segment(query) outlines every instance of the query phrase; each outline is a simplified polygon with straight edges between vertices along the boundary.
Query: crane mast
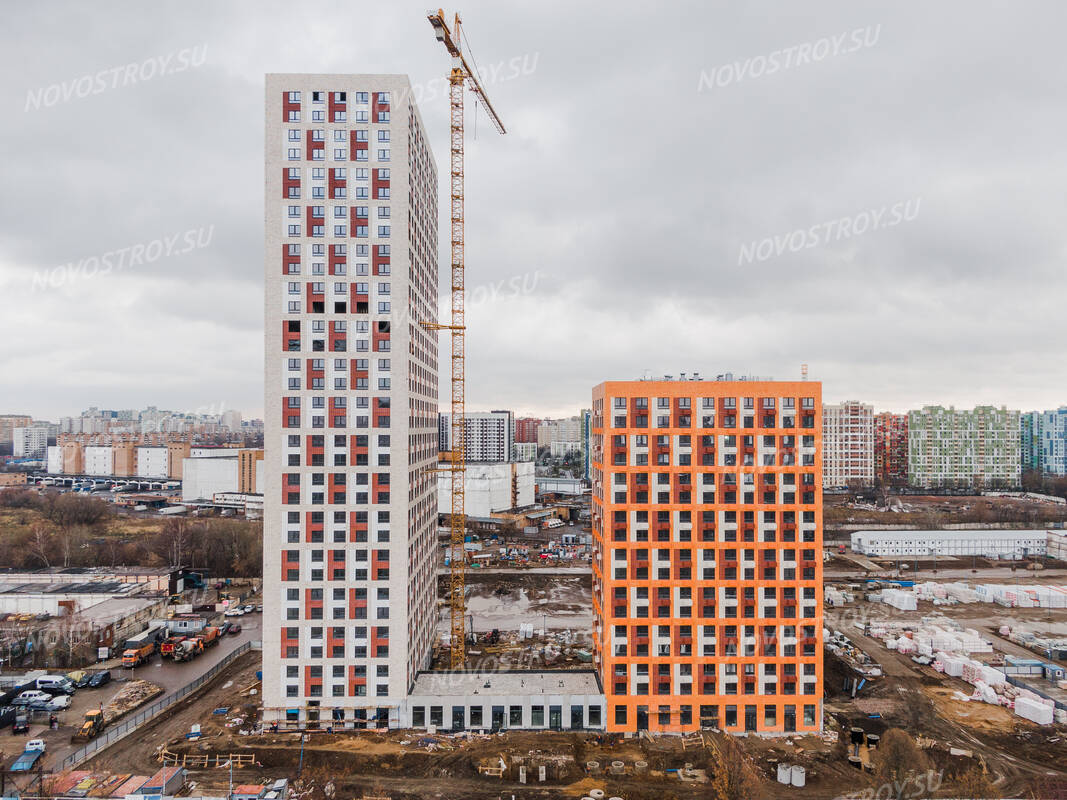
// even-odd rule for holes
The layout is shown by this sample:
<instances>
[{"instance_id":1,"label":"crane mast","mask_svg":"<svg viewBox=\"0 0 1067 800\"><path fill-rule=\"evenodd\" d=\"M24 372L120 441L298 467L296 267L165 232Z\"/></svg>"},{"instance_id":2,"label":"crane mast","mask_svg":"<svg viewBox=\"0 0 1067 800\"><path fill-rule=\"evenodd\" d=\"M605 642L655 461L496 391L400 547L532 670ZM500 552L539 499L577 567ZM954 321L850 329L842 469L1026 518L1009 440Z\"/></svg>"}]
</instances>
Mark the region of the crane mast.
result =
<instances>
[{"instance_id":1,"label":"crane mast","mask_svg":"<svg viewBox=\"0 0 1067 800\"><path fill-rule=\"evenodd\" d=\"M451 446L446 469L451 475L449 603L451 616L450 668L459 669L465 665L465 484L466 462L465 389L465 329L464 183L464 87L468 86L485 108L498 131L505 134L504 126L490 103L478 78L477 71L470 68L463 53L460 15L455 13L452 29L448 26L442 9L427 14L438 39L453 57L449 78L450 130L450 218L451 240L450 263L451 317L449 324L423 323L428 329L449 330L451 342Z\"/></svg>"}]
</instances>

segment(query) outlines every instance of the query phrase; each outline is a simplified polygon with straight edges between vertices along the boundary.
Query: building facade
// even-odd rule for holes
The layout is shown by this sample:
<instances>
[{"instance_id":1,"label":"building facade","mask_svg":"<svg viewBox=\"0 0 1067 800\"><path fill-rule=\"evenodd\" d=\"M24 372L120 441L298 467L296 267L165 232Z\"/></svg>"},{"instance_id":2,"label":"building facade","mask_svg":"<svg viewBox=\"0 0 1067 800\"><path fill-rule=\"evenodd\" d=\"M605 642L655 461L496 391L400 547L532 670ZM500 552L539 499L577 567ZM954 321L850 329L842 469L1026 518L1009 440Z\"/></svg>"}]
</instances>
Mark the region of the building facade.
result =
<instances>
[{"instance_id":1,"label":"building facade","mask_svg":"<svg viewBox=\"0 0 1067 800\"><path fill-rule=\"evenodd\" d=\"M487 517L494 513L534 504L535 467L532 462L470 463L465 471L465 512L467 516ZM438 510L440 514L448 514L451 510L452 472L442 471L437 473L438 499Z\"/></svg>"},{"instance_id":2,"label":"building facade","mask_svg":"<svg viewBox=\"0 0 1067 800\"><path fill-rule=\"evenodd\" d=\"M14 440L14 431L19 428L25 427L31 425L33 421L31 417L27 415L11 414L0 414L0 446L8 445L12 445Z\"/></svg>"},{"instance_id":3,"label":"building facade","mask_svg":"<svg viewBox=\"0 0 1067 800\"><path fill-rule=\"evenodd\" d=\"M874 412L872 406L855 401L823 405L823 485L828 488L841 488L851 486L871 486L874 480Z\"/></svg>"},{"instance_id":4,"label":"building facade","mask_svg":"<svg viewBox=\"0 0 1067 800\"><path fill-rule=\"evenodd\" d=\"M592 470L591 461L592 425L592 411L589 409L583 409L579 416L581 428L581 449L583 460L583 467L582 476L586 481L591 480L591 474Z\"/></svg>"},{"instance_id":5,"label":"building facade","mask_svg":"<svg viewBox=\"0 0 1067 800\"><path fill-rule=\"evenodd\" d=\"M541 423L540 419L527 417L516 419L516 430L515 439L516 443L537 443L537 430Z\"/></svg>"},{"instance_id":6,"label":"building facade","mask_svg":"<svg viewBox=\"0 0 1067 800\"><path fill-rule=\"evenodd\" d=\"M1045 530L920 530L892 531L855 531L850 536L852 551L870 556L906 558L924 556L979 556L1011 560L1046 554L1048 537Z\"/></svg>"},{"instance_id":7,"label":"building facade","mask_svg":"<svg viewBox=\"0 0 1067 800\"><path fill-rule=\"evenodd\" d=\"M712 726L731 732L788 733L822 728L822 541L821 386L818 382L642 380L603 383L593 389L593 583L594 661L606 693L606 730L628 732L644 729L681 732Z\"/></svg>"},{"instance_id":8,"label":"building facade","mask_svg":"<svg viewBox=\"0 0 1067 800\"><path fill-rule=\"evenodd\" d=\"M512 460L518 462L529 462L536 461L537 455L537 446L535 442L517 442L513 445Z\"/></svg>"},{"instance_id":9,"label":"building facade","mask_svg":"<svg viewBox=\"0 0 1067 800\"><path fill-rule=\"evenodd\" d=\"M1067 475L1067 407L1037 413L1039 425L1037 433L1038 440L1037 451L1038 470L1046 474L1060 476Z\"/></svg>"},{"instance_id":10,"label":"building facade","mask_svg":"<svg viewBox=\"0 0 1067 800\"><path fill-rule=\"evenodd\" d=\"M578 452L581 448L581 426L579 416L568 418L542 420L537 429L537 443L539 447L549 448L554 456L562 456L569 452Z\"/></svg>"},{"instance_id":11,"label":"building facade","mask_svg":"<svg viewBox=\"0 0 1067 800\"><path fill-rule=\"evenodd\" d=\"M286 725L380 727L399 724L401 703L412 687L417 671L428 666L437 623L435 566L437 507L438 344L436 335L421 324L437 322L437 169L405 75L289 75L266 76L266 337L263 674L263 719Z\"/></svg>"},{"instance_id":12,"label":"building facade","mask_svg":"<svg viewBox=\"0 0 1067 800\"><path fill-rule=\"evenodd\" d=\"M496 410L489 412L465 413L464 420L466 435L465 448L467 462L506 462L512 460L515 429L515 422L513 412L504 410ZM441 452L451 451L451 435L452 429L450 413L440 413L438 425L439 447Z\"/></svg>"},{"instance_id":13,"label":"building facade","mask_svg":"<svg viewBox=\"0 0 1067 800\"><path fill-rule=\"evenodd\" d=\"M927 406L908 413L908 455L909 485L920 488L1017 488L1021 481L1020 440L1020 415L1018 411L981 405L972 410L958 410L953 407Z\"/></svg>"},{"instance_id":14,"label":"building facade","mask_svg":"<svg viewBox=\"0 0 1067 800\"><path fill-rule=\"evenodd\" d=\"M1020 413L1020 459L1022 472L1042 472L1041 453L1041 439L1040 435L1043 412L1032 411Z\"/></svg>"},{"instance_id":15,"label":"building facade","mask_svg":"<svg viewBox=\"0 0 1067 800\"><path fill-rule=\"evenodd\" d=\"M884 484L902 486L906 484L908 479L908 418L906 414L897 414L890 412L881 412L874 416L874 463L875 479Z\"/></svg>"},{"instance_id":16,"label":"building facade","mask_svg":"<svg viewBox=\"0 0 1067 800\"><path fill-rule=\"evenodd\" d=\"M45 460L49 434L49 426L45 425L32 424L25 426L21 426L13 428L13 455L18 458Z\"/></svg>"}]
</instances>

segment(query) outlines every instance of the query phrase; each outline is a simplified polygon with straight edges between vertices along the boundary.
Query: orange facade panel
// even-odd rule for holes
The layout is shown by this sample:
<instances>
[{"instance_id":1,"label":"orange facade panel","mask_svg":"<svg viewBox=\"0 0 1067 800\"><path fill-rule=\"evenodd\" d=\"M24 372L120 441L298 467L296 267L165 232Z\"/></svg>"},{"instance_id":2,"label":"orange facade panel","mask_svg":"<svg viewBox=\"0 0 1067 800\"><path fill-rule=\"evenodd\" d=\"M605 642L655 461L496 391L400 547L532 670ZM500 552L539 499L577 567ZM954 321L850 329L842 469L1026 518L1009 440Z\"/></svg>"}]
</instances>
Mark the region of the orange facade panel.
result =
<instances>
[{"instance_id":1,"label":"orange facade panel","mask_svg":"<svg viewBox=\"0 0 1067 800\"><path fill-rule=\"evenodd\" d=\"M714 726L732 732L788 733L820 730L822 721L822 385L811 381L663 381L606 382L593 389L593 574L594 660L606 693L608 730L681 732Z\"/></svg>"}]
</instances>

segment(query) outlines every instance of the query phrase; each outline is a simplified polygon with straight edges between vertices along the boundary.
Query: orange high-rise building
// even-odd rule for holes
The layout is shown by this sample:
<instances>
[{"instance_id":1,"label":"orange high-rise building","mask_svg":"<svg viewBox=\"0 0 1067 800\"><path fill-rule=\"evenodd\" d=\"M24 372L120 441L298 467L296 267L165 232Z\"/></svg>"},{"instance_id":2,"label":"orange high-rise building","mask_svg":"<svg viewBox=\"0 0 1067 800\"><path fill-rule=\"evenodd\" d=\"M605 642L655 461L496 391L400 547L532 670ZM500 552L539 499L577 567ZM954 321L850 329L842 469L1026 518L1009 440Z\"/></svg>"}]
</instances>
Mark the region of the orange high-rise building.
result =
<instances>
[{"instance_id":1,"label":"orange high-rise building","mask_svg":"<svg viewBox=\"0 0 1067 800\"><path fill-rule=\"evenodd\" d=\"M712 726L731 732L787 733L820 730L822 722L822 546L821 383L804 381L667 380L606 382L593 389L593 581L594 659L607 698L607 730L684 732Z\"/></svg>"}]
</instances>

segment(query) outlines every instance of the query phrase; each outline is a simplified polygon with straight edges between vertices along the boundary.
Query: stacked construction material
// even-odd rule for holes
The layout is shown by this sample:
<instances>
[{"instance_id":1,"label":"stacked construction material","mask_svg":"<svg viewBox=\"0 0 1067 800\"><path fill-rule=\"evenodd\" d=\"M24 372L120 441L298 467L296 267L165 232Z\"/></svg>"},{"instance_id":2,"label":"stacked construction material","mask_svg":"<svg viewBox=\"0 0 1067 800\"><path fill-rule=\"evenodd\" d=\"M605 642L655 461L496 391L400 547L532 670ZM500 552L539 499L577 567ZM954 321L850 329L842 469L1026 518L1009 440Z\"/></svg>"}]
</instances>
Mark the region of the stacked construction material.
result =
<instances>
[{"instance_id":1,"label":"stacked construction material","mask_svg":"<svg viewBox=\"0 0 1067 800\"><path fill-rule=\"evenodd\" d=\"M1054 718L1054 705L1052 701L1041 698L1033 699L1028 693L1017 696L1014 702L1014 712L1020 716L1041 725L1052 725Z\"/></svg>"},{"instance_id":2,"label":"stacked construction material","mask_svg":"<svg viewBox=\"0 0 1067 800\"><path fill-rule=\"evenodd\" d=\"M904 590L895 588L887 588L882 591L882 602L895 608L907 611L913 611L917 609L916 600L916 596L914 592Z\"/></svg>"}]
</instances>

